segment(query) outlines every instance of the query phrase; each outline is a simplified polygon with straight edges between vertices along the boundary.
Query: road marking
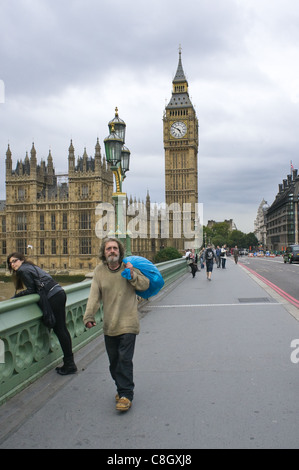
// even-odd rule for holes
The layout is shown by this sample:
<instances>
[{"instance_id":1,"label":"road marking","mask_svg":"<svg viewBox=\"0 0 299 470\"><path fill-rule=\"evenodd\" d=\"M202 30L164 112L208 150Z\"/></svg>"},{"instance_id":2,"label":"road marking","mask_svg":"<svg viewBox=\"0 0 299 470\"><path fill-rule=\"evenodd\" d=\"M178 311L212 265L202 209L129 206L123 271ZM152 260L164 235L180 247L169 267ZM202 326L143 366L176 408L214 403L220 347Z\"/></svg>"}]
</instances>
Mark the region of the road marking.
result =
<instances>
[{"instance_id":1,"label":"road marking","mask_svg":"<svg viewBox=\"0 0 299 470\"><path fill-rule=\"evenodd\" d=\"M145 306L142 308L189 308L208 307L216 307L235 306L242 307L251 306L258 306L256 305L263 306L281 306L281 304L277 302L268 302L264 303L258 302L253 302L251 303L236 303L208 304L191 304L187 305L187 304L165 305L156 305L150 304L152 305Z\"/></svg>"}]
</instances>

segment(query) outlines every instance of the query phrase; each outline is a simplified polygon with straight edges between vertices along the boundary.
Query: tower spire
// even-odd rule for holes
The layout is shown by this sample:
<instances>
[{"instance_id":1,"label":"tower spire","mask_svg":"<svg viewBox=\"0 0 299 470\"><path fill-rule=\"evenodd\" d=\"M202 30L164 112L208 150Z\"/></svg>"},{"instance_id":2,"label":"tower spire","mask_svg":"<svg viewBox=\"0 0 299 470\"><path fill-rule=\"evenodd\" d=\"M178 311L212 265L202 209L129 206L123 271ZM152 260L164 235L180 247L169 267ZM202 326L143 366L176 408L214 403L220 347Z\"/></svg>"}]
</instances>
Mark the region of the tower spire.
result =
<instances>
[{"instance_id":1,"label":"tower spire","mask_svg":"<svg viewBox=\"0 0 299 470\"><path fill-rule=\"evenodd\" d=\"M172 83L173 90L172 91L172 97L169 103L166 107L166 109L186 107L193 107L191 102L189 98L188 87L188 82L185 75L182 64L181 54L182 50L181 45L179 47L179 59L176 73Z\"/></svg>"},{"instance_id":2,"label":"tower spire","mask_svg":"<svg viewBox=\"0 0 299 470\"><path fill-rule=\"evenodd\" d=\"M182 61L181 57L182 49L181 45L179 45L179 60L177 69L176 74L173 80L173 84L180 82L186 82L188 87L188 83L183 70Z\"/></svg>"},{"instance_id":3,"label":"tower spire","mask_svg":"<svg viewBox=\"0 0 299 470\"><path fill-rule=\"evenodd\" d=\"M12 170L12 154L10 149L10 145L8 143L8 148L6 154L6 171L7 175L10 175Z\"/></svg>"}]
</instances>

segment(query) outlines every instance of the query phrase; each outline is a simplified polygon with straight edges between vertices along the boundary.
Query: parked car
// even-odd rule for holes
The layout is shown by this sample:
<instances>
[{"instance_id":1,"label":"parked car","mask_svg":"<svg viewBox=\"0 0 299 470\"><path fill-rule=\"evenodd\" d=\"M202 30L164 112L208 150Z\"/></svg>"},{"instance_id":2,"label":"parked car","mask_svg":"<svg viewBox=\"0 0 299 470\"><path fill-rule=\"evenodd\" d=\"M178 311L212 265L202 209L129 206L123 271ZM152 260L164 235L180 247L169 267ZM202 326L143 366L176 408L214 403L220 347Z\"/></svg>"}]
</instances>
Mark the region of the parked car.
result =
<instances>
[{"instance_id":1,"label":"parked car","mask_svg":"<svg viewBox=\"0 0 299 470\"><path fill-rule=\"evenodd\" d=\"M294 245L289 245L286 249L286 250L283 256L284 262L284 263L289 262L287 263L291 263L295 261L299 261L299 245L298 245L292 244Z\"/></svg>"}]
</instances>

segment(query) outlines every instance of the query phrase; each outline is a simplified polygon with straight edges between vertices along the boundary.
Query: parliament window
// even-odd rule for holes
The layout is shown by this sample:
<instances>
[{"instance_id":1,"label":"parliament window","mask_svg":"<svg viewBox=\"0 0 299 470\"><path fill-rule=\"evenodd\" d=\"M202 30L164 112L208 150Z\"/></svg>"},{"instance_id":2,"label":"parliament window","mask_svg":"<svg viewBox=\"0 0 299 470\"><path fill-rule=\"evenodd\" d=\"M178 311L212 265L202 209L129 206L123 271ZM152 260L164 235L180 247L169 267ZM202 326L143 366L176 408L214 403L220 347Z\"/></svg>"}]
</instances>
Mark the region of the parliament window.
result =
<instances>
[{"instance_id":1,"label":"parliament window","mask_svg":"<svg viewBox=\"0 0 299 470\"><path fill-rule=\"evenodd\" d=\"M16 248L18 249L15 251L22 253L26 255L27 253L27 240L25 239L17 239Z\"/></svg>"},{"instance_id":2,"label":"parliament window","mask_svg":"<svg viewBox=\"0 0 299 470\"><path fill-rule=\"evenodd\" d=\"M51 214L51 230L56 230L56 216L55 214Z\"/></svg>"},{"instance_id":3,"label":"parliament window","mask_svg":"<svg viewBox=\"0 0 299 470\"><path fill-rule=\"evenodd\" d=\"M87 229L91 229L91 217L90 213L85 211L86 212L81 212L79 222L79 229L83 230Z\"/></svg>"},{"instance_id":4,"label":"parliament window","mask_svg":"<svg viewBox=\"0 0 299 470\"><path fill-rule=\"evenodd\" d=\"M42 231L46 230L45 229L44 214L41 214L40 217L40 230Z\"/></svg>"},{"instance_id":5,"label":"parliament window","mask_svg":"<svg viewBox=\"0 0 299 470\"><path fill-rule=\"evenodd\" d=\"M63 213L62 229L65 230L67 230L68 226L68 220L67 213Z\"/></svg>"},{"instance_id":6,"label":"parliament window","mask_svg":"<svg viewBox=\"0 0 299 470\"><path fill-rule=\"evenodd\" d=\"M21 188L18 188L18 200L24 200L25 198L25 191L23 187L19 187Z\"/></svg>"},{"instance_id":7,"label":"parliament window","mask_svg":"<svg viewBox=\"0 0 299 470\"><path fill-rule=\"evenodd\" d=\"M27 219L26 214L22 213L23 214L17 214L16 220L17 222L17 231L23 231L27 230Z\"/></svg>"},{"instance_id":8,"label":"parliament window","mask_svg":"<svg viewBox=\"0 0 299 470\"><path fill-rule=\"evenodd\" d=\"M69 239L65 238L63 240L63 252L64 256L66 254L68 254L68 240Z\"/></svg>"},{"instance_id":9,"label":"parliament window","mask_svg":"<svg viewBox=\"0 0 299 470\"><path fill-rule=\"evenodd\" d=\"M52 239L51 242L51 254L55 255L56 253L56 239Z\"/></svg>"},{"instance_id":10,"label":"parliament window","mask_svg":"<svg viewBox=\"0 0 299 470\"><path fill-rule=\"evenodd\" d=\"M91 254L91 238L82 238L80 239L79 254L87 255L85 254Z\"/></svg>"},{"instance_id":11,"label":"parliament window","mask_svg":"<svg viewBox=\"0 0 299 470\"><path fill-rule=\"evenodd\" d=\"M84 184L83 186L82 184L81 193L82 198L88 198L89 194L89 188L87 184Z\"/></svg>"}]
</instances>

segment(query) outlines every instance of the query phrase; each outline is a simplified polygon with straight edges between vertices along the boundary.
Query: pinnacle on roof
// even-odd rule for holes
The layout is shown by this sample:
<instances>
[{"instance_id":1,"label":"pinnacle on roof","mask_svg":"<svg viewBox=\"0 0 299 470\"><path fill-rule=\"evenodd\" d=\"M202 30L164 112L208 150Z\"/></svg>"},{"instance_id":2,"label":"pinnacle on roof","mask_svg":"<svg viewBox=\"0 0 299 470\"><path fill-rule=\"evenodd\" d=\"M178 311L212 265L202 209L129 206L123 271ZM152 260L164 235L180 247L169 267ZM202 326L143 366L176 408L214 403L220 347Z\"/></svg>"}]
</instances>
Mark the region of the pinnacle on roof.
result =
<instances>
[{"instance_id":1,"label":"pinnacle on roof","mask_svg":"<svg viewBox=\"0 0 299 470\"><path fill-rule=\"evenodd\" d=\"M181 55L182 49L180 45L179 50L179 60L177 69L176 74L173 80L173 83L185 81L187 82L187 80L185 76L182 64Z\"/></svg>"}]
</instances>

